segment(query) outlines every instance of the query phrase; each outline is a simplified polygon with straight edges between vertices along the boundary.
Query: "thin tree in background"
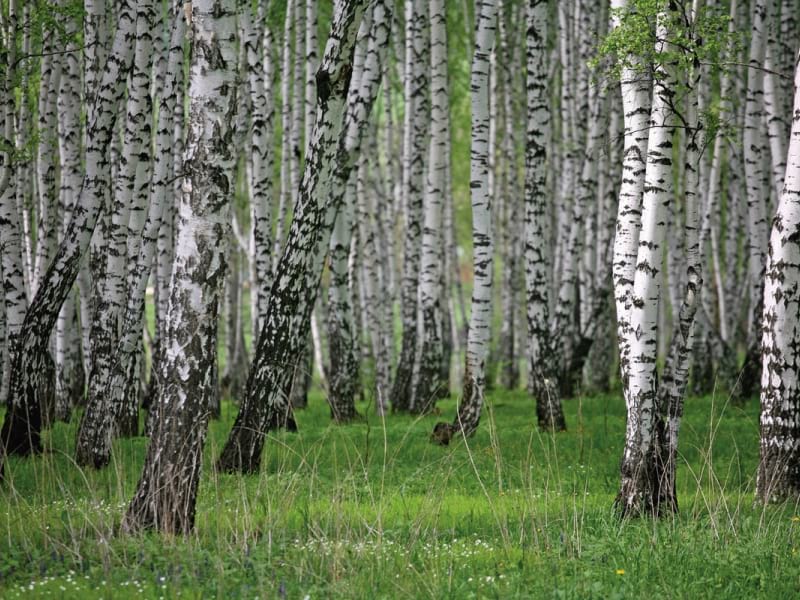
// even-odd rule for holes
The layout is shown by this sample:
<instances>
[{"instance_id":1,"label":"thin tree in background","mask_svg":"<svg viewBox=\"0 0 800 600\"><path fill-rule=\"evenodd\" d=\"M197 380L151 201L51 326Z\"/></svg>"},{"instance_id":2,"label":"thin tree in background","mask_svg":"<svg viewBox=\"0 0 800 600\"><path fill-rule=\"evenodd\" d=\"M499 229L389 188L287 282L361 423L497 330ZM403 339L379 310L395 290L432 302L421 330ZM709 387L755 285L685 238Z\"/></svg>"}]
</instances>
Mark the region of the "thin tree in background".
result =
<instances>
[{"instance_id":1,"label":"thin tree in background","mask_svg":"<svg viewBox=\"0 0 800 600\"><path fill-rule=\"evenodd\" d=\"M111 443L120 414L131 407L124 401L136 374L136 357L144 324L144 295L156 251L163 220L172 217L171 212L165 209L172 199L168 198L173 170L172 142L176 95L175 89L183 69L183 42L186 35L181 3L176 2L170 12L173 22L163 92L159 105L153 175L150 190L151 199L133 270L134 276L125 294L126 304L122 316L121 333L110 361L110 370L104 389L99 393L103 403L87 405L87 414L93 411L91 418L84 417L77 447L78 461L96 468L106 466L110 460ZM150 408L154 414L159 401ZM138 409L134 414L138 425ZM161 373L155 373L154 377L161 378Z\"/></svg>"},{"instance_id":2,"label":"thin tree in background","mask_svg":"<svg viewBox=\"0 0 800 600\"><path fill-rule=\"evenodd\" d=\"M527 127L525 154L525 273L526 277L530 372L528 386L536 402L536 409L539 426L547 430L562 430L566 428L557 382L559 366L551 347L553 342L550 332L548 266L546 248L546 190L547 142L550 115L546 73L547 9L547 3L542 0L529 0L526 13L527 19L526 51Z\"/></svg>"},{"instance_id":3,"label":"thin tree in background","mask_svg":"<svg viewBox=\"0 0 800 600\"><path fill-rule=\"evenodd\" d=\"M59 244L63 242L63 236L71 219L73 206L80 190L82 170L81 162L80 115L81 108L80 93L80 58L77 39L78 18L73 16L67 21L66 33L71 41L63 59L62 75L58 101L59 118L58 123L60 174L59 205L62 226L59 232ZM82 363L78 314L78 290L73 290L62 306L56 326L55 345L56 380L55 419L69 421L73 407L83 400L85 377Z\"/></svg>"},{"instance_id":4,"label":"thin tree in background","mask_svg":"<svg viewBox=\"0 0 800 600\"><path fill-rule=\"evenodd\" d=\"M144 207L137 206L142 177L149 177L150 114L152 110L150 98L150 63L152 59L152 32L155 9L151 0L139 0L137 7L137 39L129 94L127 100L124 140L119 173L113 188L113 208L111 212L105 277L96 299L91 333L93 358L89 381L87 408L83 415L77 437L76 462L82 466L91 465L104 466L104 459L93 455L96 451L105 456L107 446L99 441L103 436L97 432L103 428L102 422L112 410L106 391L120 334L120 323L126 300L130 291L127 287L128 237L139 238L134 214ZM143 295L138 301L144 302Z\"/></svg>"},{"instance_id":5,"label":"thin tree in background","mask_svg":"<svg viewBox=\"0 0 800 600\"><path fill-rule=\"evenodd\" d=\"M445 2L441 0L431 0L429 8L430 25L431 105L430 138L423 212L422 244L419 277L420 335L419 370L412 409L414 413L425 414L431 411L442 386L446 385L446 381L440 381L443 343L442 276L442 212L447 183L449 157L446 153L449 133L449 104L447 62L447 44Z\"/></svg>"},{"instance_id":6,"label":"thin tree in background","mask_svg":"<svg viewBox=\"0 0 800 600\"><path fill-rule=\"evenodd\" d=\"M413 380L418 344L418 293L424 188L425 159L429 120L429 70L428 0L406 0L405 7L406 26L404 76L404 125L402 179L402 189L404 224L403 261L401 299L402 341L390 397L392 409L396 411L409 411L413 403Z\"/></svg>"},{"instance_id":7,"label":"thin tree in background","mask_svg":"<svg viewBox=\"0 0 800 600\"><path fill-rule=\"evenodd\" d=\"M751 12L751 32L748 62L743 143L745 179L747 203L748 263L750 313L747 340L747 352L741 378L742 394L745 398L754 395L758 387L761 366L760 353L761 334L760 330L763 296L766 248L768 239L767 224L767 198L764 193L764 159L768 150L765 146L763 122L763 73L766 39L767 15L767 0L753 0Z\"/></svg>"},{"instance_id":8,"label":"thin tree in background","mask_svg":"<svg viewBox=\"0 0 800 600\"><path fill-rule=\"evenodd\" d=\"M491 192L489 185L489 57L493 48L497 23L497 7L494 0L484 0L480 6L471 72L472 140L470 166L470 182L473 222L473 250L474 282L463 391L457 414L452 424L436 423L432 437L437 443L446 444L456 435L471 436L479 424L484 401L486 368L491 330L493 251L492 233Z\"/></svg>"},{"instance_id":9,"label":"thin tree in background","mask_svg":"<svg viewBox=\"0 0 800 600\"><path fill-rule=\"evenodd\" d=\"M349 422L356 418L355 400L359 386L359 364L356 354L357 337L353 304L350 291L352 283L350 264L354 225L357 191L357 173L355 168L350 173L346 183L343 204L337 216L331 237L329 254L328 319L328 337L330 364L327 370L329 387L328 398L332 417L335 422ZM370 6L364 13L356 40L348 100L348 106L358 94L369 50L373 11Z\"/></svg>"},{"instance_id":10,"label":"thin tree in background","mask_svg":"<svg viewBox=\"0 0 800 600\"><path fill-rule=\"evenodd\" d=\"M250 159L248 163L248 177L252 226L252 248L251 280L256 293L251 293L251 316L255 341L267 309L272 267L272 209L273 143L272 145L274 105L272 90L274 68L272 58L272 35L268 26L261 27L265 14L265 0L260 0L255 23L249 5L242 10L240 17L245 35L247 78L251 100Z\"/></svg>"}]
</instances>

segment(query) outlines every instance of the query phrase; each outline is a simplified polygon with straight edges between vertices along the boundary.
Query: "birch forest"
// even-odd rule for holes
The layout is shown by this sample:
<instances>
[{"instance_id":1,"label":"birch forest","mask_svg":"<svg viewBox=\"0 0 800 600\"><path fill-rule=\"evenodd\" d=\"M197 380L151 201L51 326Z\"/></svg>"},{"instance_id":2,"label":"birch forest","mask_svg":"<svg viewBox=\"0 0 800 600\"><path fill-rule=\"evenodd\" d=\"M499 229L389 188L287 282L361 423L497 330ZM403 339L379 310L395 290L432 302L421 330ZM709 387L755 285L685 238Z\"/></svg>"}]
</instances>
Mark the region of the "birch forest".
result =
<instances>
[{"instance_id":1,"label":"birch forest","mask_svg":"<svg viewBox=\"0 0 800 600\"><path fill-rule=\"evenodd\" d=\"M748 597L800 597L800 207L800 2L793 0L0 0L0 597L524 598Z\"/></svg>"}]
</instances>

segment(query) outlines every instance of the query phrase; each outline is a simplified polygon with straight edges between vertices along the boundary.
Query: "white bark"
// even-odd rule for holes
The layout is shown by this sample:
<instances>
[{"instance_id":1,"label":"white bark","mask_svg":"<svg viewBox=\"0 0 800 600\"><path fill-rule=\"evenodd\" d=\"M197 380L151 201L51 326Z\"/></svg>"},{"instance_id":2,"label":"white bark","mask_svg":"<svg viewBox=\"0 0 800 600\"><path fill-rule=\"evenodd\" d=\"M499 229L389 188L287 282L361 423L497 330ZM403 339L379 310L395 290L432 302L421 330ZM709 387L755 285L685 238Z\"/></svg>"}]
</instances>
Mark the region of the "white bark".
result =
<instances>
[{"instance_id":1,"label":"white bark","mask_svg":"<svg viewBox=\"0 0 800 600\"><path fill-rule=\"evenodd\" d=\"M441 303L442 271L442 214L443 200L446 194L449 156L446 152L449 133L449 106L445 0L431 0L429 7L430 28L431 110L427 173L424 201L424 211L419 279L419 302L421 314L421 327L419 365L419 373L414 398L413 412L424 414L432 409L444 383L440 381L442 354L443 316Z\"/></svg>"},{"instance_id":2,"label":"white bark","mask_svg":"<svg viewBox=\"0 0 800 600\"><path fill-rule=\"evenodd\" d=\"M271 33L266 26L263 31L254 23L249 10L245 9L242 15L242 27L246 34L245 44L246 50L247 76L252 106L251 113L252 123L249 154L250 160L248 176L249 180L253 251L253 259L251 263L251 316L255 343L266 313L271 281L272 257L272 196L273 156L273 124L274 104L272 96L273 68L271 48L273 42Z\"/></svg>"},{"instance_id":3,"label":"white bark","mask_svg":"<svg viewBox=\"0 0 800 600\"><path fill-rule=\"evenodd\" d=\"M27 454L40 451L40 411L38 393L41 375L47 361L47 343L61 307L71 289L79 270L81 258L89 245L101 207L108 148L114 128L118 104L123 96L125 88L125 73L129 70L132 59L136 20L132 5L124 1L119 5L118 24L111 53L103 65L103 75L94 104L90 106L86 146L84 181L71 220L64 235L64 239L43 279L26 315L13 359L13 367L10 385L10 409L6 416L2 434L6 452Z\"/></svg>"},{"instance_id":4,"label":"white bark","mask_svg":"<svg viewBox=\"0 0 800 600\"><path fill-rule=\"evenodd\" d=\"M22 327L28 302L26 291L22 249L22 240L19 213L17 205L17 176L10 152L6 149L15 147L15 109L13 85L16 74L12 66L16 60L16 43L8 47L8 66L4 65L4 72L0 81L0 103L2 107L3 127L1 131L2 139L0 146L0 248L0 271L2 275L3 303L0 310L4 315L5 332L0 342L2 346L2 356L0 364L4 365L2 381L0 385L0 404L5 405L8 394L8 384L10 380L11 362L11 353ZM9 5L9 16L7 21L8 31L15 31L19 25L19 0L12 0Z\"/></svg>"},{"instance_id":5,"label":"white bark","mask_svg":"<svg viewBox=\"0 0 800 600\"><path fill-rule=\"evenodd\" d=\"M306 10L305 51L305 113L304 117L305 131L304 139L305 143L305 153L310 142L316 113L316 88L315 75L318 67L317 14L317 0L306 0L305 12Z\"/></svg>"},{"instance_id":6,"label":"white bark","mask_svg":"<svg viewBox=\"0 0 800 600\"><path fill-rule=\"evenodd\" d=\"M404 117L402 184L404 227L403 263L401 297L402 345L390 399L394 411L409 411L413 403L413 375L417 353L418 295L425 163L428 127L430 120L427 94L429 85L428 34L428 0L405 0L406 26L404 99L405 110Z\"/></svg>"},{"instance_id":7,"label":"white bark","mask_svg":"<svg viewBox=\"0 0 800 600\"><path fill-rule=\"evenodd\" d=\"M741 380L744 395L749 395L756 390L760 365L758 345L760 341L760 323L762 308L766 247L768 235L767 228L767 197L762 183L764 178L764 162L767 150L764 146L763 121L763 72L767 15L767 0L753 0L751 14L751 35L748 62L747 85L743 141L744 151L744 166L748 213L747 225L748 233L748 263L750 315L747 340L748 348L744 370Z\"/></svg>"},{"instance_id":8,"label":"white bark","mask_svg":"<svg viewBox=\"0 0 800 600\"><path fill-rule=\"evenodd\" d=\"M785 183L771 230L764 288L764 309L763 314L760 437L760 461L757 480L757 497L760 502L767 503L800 495L800 93L800 68L796 68L795 80L794 114L786 164Z\"/></svg>"},{"instance_id":9,"label":"white bark","mask_svg":"<svg viewBox=\"0 0 800 600\"><path fill-rule=\"evenodd\" d=\"M627 338L627 376L623 381L628 409L625 447L621 464L621 488L617 500L619 510L624 514L658 510L658 503L652 490L658 489L659 477L653 456L658 449L657 431L660 421L657 403L657 383L656 360L658 336L658 321L660 294L663 277L662 267L667 209L673 192L672 147L675 117L672 106L674 95L674 77L671 66L657 65L658 73L654 83L653 100L650 115L645 178L637 256L630 298L629 324L630 332ZM668 50L666 21L667 15L660 12L656 29L656 52L662 53Z\"/></svg>"},{"instance_id":10,"label":"white bark","mask_svg":"<svg viewBox=\"0 0 800 600\"><path fill-rule=\"evenodd\" d=\"M36 187L38 194L38 219L34 275L31 287L34 296L54 255L58 235L58 220L56 174L56 158L58 151L57 128L57 100L62 68L62 54L55 52L54 36L50 35L44 45L44 51L47 55L42 58L40 77L40 86L38 104L38 130L39 136L36 155Z\"/></svg>"},{"instance_id":11,"label":"white bark","mask_svg":"<svg viewBox=\"0 0 800 600\"><path fill-rule=\"evenodd\" d=\"M120 323L125 302L131 299L128 295L127 266L133 253L129 251L129 239L139 241L141 213L146 207L140 205L144 195L139 191L144 179L149 177L149 159L151 104L149 93L152 52L152 28L155 12L152 0L139 0L137 7L137 40L126 110L125 129L120 169L114 185L104 282L96 297L92 326L92 365L89 383L87 406L79 429L75 460L81 465L104 466L94 457L98 452L105 453L105 445L96 443L95 431L102 426L102 419L111 413L111 405L106 390L113 365L112 360L119 341ZM132 300L144 303L144 294Z\"/></svg>"},{"instance_id":12,"label":"white bark","mask_svg":"<svg viewBox=\"0 0 800 600\"><path fill-rule=\"evenodd\" d=\"M266 431L276 427L297 428L287 398L293 370L285 368L287 364L296 364L303 344L318 291L319 280L337 213L341 206L345 183L359 150L360 136L354 147L343 144L341 133L349 125L344 121L349 77L343 66L352 52L365 0L352 0L336 3L331 32L317 77L318 94L316 119L294 216L285 248L278 265L270 295L269 309L256 351L246 393L232 431L218 463L219 469L252 472L258 469Z\"/></svg>"},{"instance_id":13,"label":"white bark","mask_svg":"<svg viewBox=\"0 0 800 600\"><path fill-rule=\"evenodd\" d=\"M776 198L780 198L783 189L784 175L786 164L786 127L781 110L781 92L776 82L776 77L773 73L774 61L771 55L771 48L767 47L764 59L763 86L764 117L767 127L766 133L770 151L770 158L772 181L772 190Z\"/></svg>"},{"instance_id":14,"label":"white bark","mask_svg":"<svg viewBox=\"0 0 800 600\"><path fill-rule=\"evenodd\" d=\"M547 3L542 0L529 0L527 8L526 95L527 114L525 166L525 249L524 253L528 334L528 355L530 366L528 386L536 401L536 410L540 427L549 430L566 428L556 380L558 369L552 351L549 310L549 268L547 252L546 170L547 164L547 142L550 124L549 98L546 75L547 69Z\"/></svg>"},{"instance_id":15,"label":"white bark","mask_svg":"<svg viewBox=\"0 0 800 600\"><path fill-rule=\"evenodd\" d=\"M463 393L456 418L451 425L438 424L434 430L434 435L446 444L454 434L472 435L479 424L485 394L485 371L489 348L492 307L493 246L492 233L492 198L489 183L488 145L489 141L489 58L494 44L497 19L496 4L493 0L483 0L478 17L476 40L471 69L471 131L472 137L470 167L470 183L473 223L473 255L474 281Z\"/></svg>"},{"instance_id":16,"label":"white bark","mask_svg":"<svg viewBox=\"0 0 800 600\"><path fill-rule=\"evenodd\" d=\"M287 70L282 73L283 77L292 77L292 99L291 120L292 118L290 145L291 152L290 175L292 194L292 208L297 197L302 157L304 153L303 139L304 129L305 101L305 86L306 82L305 67L305 44L306 28L305 24L306 12L305 0L288 0L294 3L294 28L293 76Z\"/></svg>"},{"instance_id":17,"label":"white bark","mask_svg":"<svg viewBox=\"0 0 800 600\"><path fill-rule=\"evenodd\" d=\"M63 67L58 102L59 117L58 122L60 177L59 200L62 226L58 241L62 242L66 226L71 219L73 206L79 192L82 171L80 147L80 68L77 44L73 43L63 57ZM76 293L72 292L66 299L58 317L55 342L56 380L56 398L55 417L61 420L69 420L72 405L82 399L84 390L84 377L81 369L80 342L77 318ZM68 35L74 35L77 29L76 19L69 19L67 31Z\"/></svg>"},{"instance_id":18,"label":"white bark","mask_svg":"<svg viewBox=\"0 0 800 600\"><path fill-rule=\"evenodd\" d=\"M273 262L271 272L276 273L278 266L278 261L282 251L285 234L286 221L288 212L294 205L295 191L291 181L292 121L291 86L293 79L290 75L291 69L291 32L295 0L291 0L287 3L281 59L281 153L280 176L280 191L275 239L272 257Z\"/></svg>"},{"instance_id":19,"label":"white bark","mask_svg":"<svg viewBox=\"0 0 800 600\"><path fill-rule=\"evenodd\" d=\"M143 326L145 292L153 261L158 248L158 240L162 227L162 217L172 218L172 213L163 209L170 203L171 179L173 172L173 160L171 144L173 137L173 120L175 116L176 86L181 80L185 24L180 5L175 3L171 11L173 24L169 47L169 57L166 69L164 92L160 100L157 126L155 162L150 190L151 200L144 228L131 269L133 275L124 290L125 305L119 316L121 323L120 332L108 360L109 371L104 382L92 381L93 385L104 384L94 396L90 396L78 436L77 461L97 468L107 465L110 457L112 436L123 426L128 434L134 434L138 428L138 406L130 401L131 387L138 385L137 360ZM155 367L162 368L168 347L167 328L160 342L160 357ZM152 376L158 380L157 389L163 389L163 371L155 370Z\"/></svg>"},{"instance_id":20,"label":"white bark","mask_svg":"<svg viewBox=\"0 0 800 600\"><path fill-rule=\"evenodd\" d=\"M128 531L151 528L171 533L188 533L193 528L196 498L208 419L208 404L211 394L216 392L212 377L216 351L216 324L220 291L224 281L224 251L229 225L229 208L233 193L235 157L228 140L236 108L235 77L235 33L236 13L233 0L194 0L192 8L192 61L189 77L189 127L183 165L183 194L180 200L176 223L176 243L169 308L169 328L165 337L162 390L154 407L157 416L141 479L121 526ZM158 230L154 218L153 235Z\"/></svg>"}]
</instances>

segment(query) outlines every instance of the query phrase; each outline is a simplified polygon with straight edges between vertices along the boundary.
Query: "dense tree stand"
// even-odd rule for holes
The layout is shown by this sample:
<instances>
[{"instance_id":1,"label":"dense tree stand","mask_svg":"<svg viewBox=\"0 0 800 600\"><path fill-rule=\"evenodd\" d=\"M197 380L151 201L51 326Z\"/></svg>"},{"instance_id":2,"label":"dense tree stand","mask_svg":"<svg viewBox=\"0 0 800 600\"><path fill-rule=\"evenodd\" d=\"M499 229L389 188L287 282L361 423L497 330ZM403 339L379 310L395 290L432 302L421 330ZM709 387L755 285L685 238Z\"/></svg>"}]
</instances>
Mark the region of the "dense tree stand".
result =
<instances>
[{"instance_id":1,"label":"dense tree stand","mask_svg":"<svg viewBox=\"0 0 800 600\"><path fill-rule=\"evenodd\" d=\"M61 307L70 293L80 268L82 256L89 245L101 208L105 184L104 172L108 165L107 153L116 121L117 107L125 93L125 81L132 62L136 28L136 16L131 2L122 2L118 12L118 26L110 55L103 67L102 77L94 104L90 106L86 139L86 172L80 194L76 201L62 242L42 278L33 300L25 315L24 321L11 353L8 411L1 434L6 454L27 455L41 451L40 435L42 423L42 387L45 375L52 360L49 356L49 337L57 321Z\"/></svg>"}]
</instances>

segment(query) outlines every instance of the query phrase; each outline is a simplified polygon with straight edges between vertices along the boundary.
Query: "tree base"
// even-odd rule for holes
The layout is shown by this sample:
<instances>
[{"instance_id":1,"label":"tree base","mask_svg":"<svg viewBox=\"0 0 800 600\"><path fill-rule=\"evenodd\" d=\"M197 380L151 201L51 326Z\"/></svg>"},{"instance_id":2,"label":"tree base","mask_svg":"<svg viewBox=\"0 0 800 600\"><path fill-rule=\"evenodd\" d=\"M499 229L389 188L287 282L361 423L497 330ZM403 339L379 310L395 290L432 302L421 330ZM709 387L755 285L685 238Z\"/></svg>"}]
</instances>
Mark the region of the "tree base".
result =
<instances>
[{"instance_id":1,"label":"tree base","mask_svg":"<svg viewBox=\"0 0 800 600\"><path fill-rule=\"evenodd\" d=\"M440 446L445 446L449 445L455 434L459 432L459 428L450 423L438 422L434 427L431 437L431 442Z\"/></svg>"}]
</instances>

